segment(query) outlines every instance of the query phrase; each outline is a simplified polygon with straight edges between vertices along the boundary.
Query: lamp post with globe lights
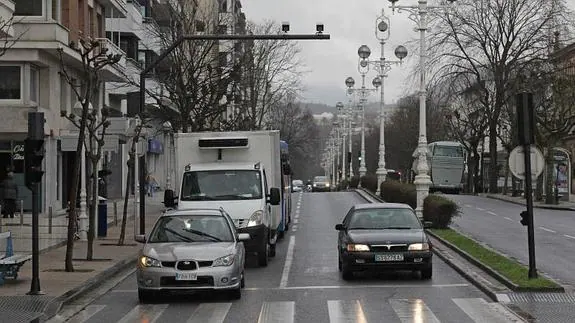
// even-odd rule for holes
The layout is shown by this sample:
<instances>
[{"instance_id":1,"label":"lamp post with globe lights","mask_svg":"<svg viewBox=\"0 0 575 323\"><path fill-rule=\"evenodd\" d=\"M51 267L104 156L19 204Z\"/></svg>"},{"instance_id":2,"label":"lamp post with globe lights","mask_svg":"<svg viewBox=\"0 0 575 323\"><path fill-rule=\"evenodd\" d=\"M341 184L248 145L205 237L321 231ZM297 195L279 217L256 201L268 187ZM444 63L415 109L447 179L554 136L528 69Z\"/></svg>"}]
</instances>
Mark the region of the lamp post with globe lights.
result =
<instances>
[{"instance_id":1,"label":"lamp post with globe lights","mask_svg":"<svg viewBox=\"0 0 575 323\"><path fill-rule=\"evenodd\" d=\"M348 89L348 94L353 95L351 94L358 93L359 95L359 104L361 111L361 158L359 170L360 176L364 177L367 172L365 157L365 105L369 92L378 90L375 88L366 88L365 83L365 77L368 71L368 64L365 60L371 53L370 48L363 44L358 50L358 55L360 59L358 66L358 70L362 78L362 86L358 89L353 88L355 84L355 80L351 77L348 77L345 82ZM374 87L382 81L377 77L373 79L372 83Z\"/></svg>"},{"instance_id":2,"label":"lamp post with globe lights","mask_svg":"<svg viewBox=\"0 0 575 323\"><path fill-rule=\"evenodd\" d=\"M394 53L399 60L398 61L388 60L385 57L385 45L390 36L389 19L382 10L381 14L376 20L375 36L379 40L381 49L381 55L379 59L370 61L369 58L371 51L364 51L367 53L367 57L363 59L367 69L371 64L378 73L378 78L375 79L373 84L375 87L380 89L380 131L379 154L378 168L376 172L378 181L376 194L380 195L380 189L381 183L385 181L387 173L385 158L385 109L384 82L387 75L393 65L401 65L408 52L406 48L401 45L397 46Z\"/></svg>"},{"instance_id":3,"label":"lamp post with globe lights","mask_svg":"<svg viewBox=\"0 0 575 323\"><path fill-rule=\"evenodd\" d=\"M346 174L346 149L345 140L347 136L347 115L344 106L342 102L337 102L336 107L338 111L338 115L342 120L341 128L342 142L343 145L342 150L342 174L341 178L344 180L348 179L347 178Z\"/></svg>"},{"instance_id":4,"label":"lamp post with globe lights","mask_svg":"<svg viewBox=\"0 0 575 323\"><path fill-rule=\"evenodd\" d=\"M409 13L409 19L416 23L420 36L420 57L419 68L420 76L419 99L419 133L417 153L417 160L415 182L417 193L417 203L416 212L420 219L423 215L423 202L429 193L429 188L432 183L429 173L429 166L427 160L428 153L426 129L426 98L427 94L426 87L426 63L427 59L426 54L427 50L426 46L426 33L428 26L428 12L431 10L443 10L450 7L456 0L447 0L448 5L429 6L427 0L418 0L418 5L397 5L398 0L388 0L391 4L390 8L394 14L397 8L398 13L405 11Z\"/></svg>"}]
</instances>

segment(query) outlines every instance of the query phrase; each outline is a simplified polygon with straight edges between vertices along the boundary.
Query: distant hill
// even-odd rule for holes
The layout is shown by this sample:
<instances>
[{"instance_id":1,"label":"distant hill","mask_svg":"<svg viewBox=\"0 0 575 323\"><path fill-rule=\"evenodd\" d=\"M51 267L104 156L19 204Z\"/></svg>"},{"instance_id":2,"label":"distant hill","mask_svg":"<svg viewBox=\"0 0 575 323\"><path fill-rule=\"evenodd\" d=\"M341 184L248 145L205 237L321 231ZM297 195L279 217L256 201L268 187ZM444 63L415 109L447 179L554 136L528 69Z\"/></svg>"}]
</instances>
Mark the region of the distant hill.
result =
<instances>
[{"instance_id":1,"label":"distant hill","mask_svg":"<svg viewBox=\"0 0 575 323\"><path fill-rule=\"evenodd\" d=\"M337 112L335 106L330 106L326 104L312 103L304 102L300 102L300 103L304 109L307 108L313 113L311 114L321 114L326 112L331 113L333 113Z\"/></svg>"}]
</instances>

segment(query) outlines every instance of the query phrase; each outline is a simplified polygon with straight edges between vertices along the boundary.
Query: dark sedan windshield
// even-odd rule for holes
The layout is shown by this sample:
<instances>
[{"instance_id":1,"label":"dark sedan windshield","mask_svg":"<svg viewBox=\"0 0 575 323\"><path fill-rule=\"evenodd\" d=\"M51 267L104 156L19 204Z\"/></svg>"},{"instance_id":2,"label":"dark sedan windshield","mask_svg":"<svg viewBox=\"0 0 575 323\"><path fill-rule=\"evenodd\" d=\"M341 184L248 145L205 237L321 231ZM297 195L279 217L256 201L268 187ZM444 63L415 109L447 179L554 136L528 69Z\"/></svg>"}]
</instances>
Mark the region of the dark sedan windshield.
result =
<instances>
[{"instance_id":1,"label":"dark sedan windshield","mask_svg":"<svg viewBox=\"0 0 575 323\"><path fill-rule=\"evenodd\" d=\"M358 229L407 229L420 229L421 227L416 215L412 210L400 208L382 208L380 209L370 209L356 210L351 216L348 227L349 230Z\"/></svg>"},{"instance_id":2,"label":"dark sedan windshield","mask_svg":"<svg viewBox=\"0 0 575 323\"><path fill-rule=\"evenodd\" d=\"M188 215L184 216L168 216L160 218L156 224L150 236L149 243L191 242L231 242L234 240L230 226L224 217L209 215Z\"/></svg>"}]
</instances>

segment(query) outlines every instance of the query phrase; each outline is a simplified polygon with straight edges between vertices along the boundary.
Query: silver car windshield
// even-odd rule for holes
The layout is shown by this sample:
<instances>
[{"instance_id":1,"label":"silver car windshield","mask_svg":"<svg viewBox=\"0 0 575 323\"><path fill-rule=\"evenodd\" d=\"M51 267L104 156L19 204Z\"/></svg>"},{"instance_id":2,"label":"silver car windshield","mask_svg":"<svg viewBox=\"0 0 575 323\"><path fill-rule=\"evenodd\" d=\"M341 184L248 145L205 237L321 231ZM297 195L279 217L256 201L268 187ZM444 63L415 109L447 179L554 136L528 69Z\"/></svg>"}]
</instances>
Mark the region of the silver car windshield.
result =
<instances>
[{"instance_id":1,"label":"silver car windshield","mask_svg":"<svg viewBox=\"0 0 575 323\"><path fill-rule=\"evenodd\" d=\"M180 215L176 216L171 216L161 217L156 224L150 236L149 243L162 243L185 242L230 242L234 241L233 233L226 219L220 216L202 215L197 215L183 216Z\"/></svg>"},{"instance_id":2,"label":"silver car windshield","mask_svg":"<svg viewBox=\"0 0 575 323\"><path fill-rule=\"evenodd\" d=\"M184 173L182 187L181 200L185 201L204 200L239 200L262 199L262 186L260 172L257 170L211 170L209 171L192 171Z\"/></svg>"},{"instance_id":3,"label":"silver car windshield","mask_svg":"<svg viewBox=\"0 0 575 323\"><path fill-rule=\"evenodd\" d=\"M359 230L363 229L367 230L388 229L406 230L411 229L421 229L421 225L417 218L416 214L412 210L399 208L396 209L392 208L386 208L384 209L368 209L358 210L353 213L350 219L348 227L351 230Z\"/></svg>"}]
</instances>

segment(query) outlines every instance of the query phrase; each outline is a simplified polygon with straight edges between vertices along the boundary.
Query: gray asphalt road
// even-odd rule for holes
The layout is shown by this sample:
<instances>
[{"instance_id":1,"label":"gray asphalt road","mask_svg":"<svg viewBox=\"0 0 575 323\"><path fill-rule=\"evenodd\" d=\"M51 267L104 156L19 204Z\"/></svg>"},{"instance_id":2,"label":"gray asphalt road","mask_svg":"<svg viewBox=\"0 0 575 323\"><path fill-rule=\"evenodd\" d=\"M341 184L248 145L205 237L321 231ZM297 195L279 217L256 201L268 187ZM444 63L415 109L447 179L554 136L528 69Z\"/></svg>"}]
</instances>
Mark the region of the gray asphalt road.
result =
<instances>
[{"instance_id":1,"label":"gray asphalt road","mask_svg":"<svg viewBox=\"0 0 575 323\"><path fill-rule=\"evenodd\" d=\"M138 305L135 278L133 274L109 292L88 306L69 322L170 322L226 323L249 322L267 323L316 322L455 322L516 322L510 313L498 304L488 302L483 294L436 257L434 261L434 278L429 281L421 281L417 275L398 274L381 277L359 277L354 281L346 282L341 279L337 269L336 236L334 225L339 223L352 204L365 202L353 193L306 193L295 195L292 231L282 240L277 250L277 255L266 269L250 265L246 273L246 286L241 300L231 301L224 295L210 295L170 296L153 304Z\"/></svg>"},{"instance_id":2,"label":"gray asphalt road","mask_svg":"<svg viewBox=\"0 0 575 323\"><path fill-rule=\"evenodd\" d=\"M448 195L461 206L462 216L455 220L455 227L490 246L528 265L527 227L520 225L520 212L526 210L524 206L498 200L483 197L460 195L462 196ZM536 254L538 269L571 286L575 286L575 277L572 273L575 269L575 255L572 250L575 246L575 211L551 210L535 208L534 213Z\"/></svg>"}]
</instances>

